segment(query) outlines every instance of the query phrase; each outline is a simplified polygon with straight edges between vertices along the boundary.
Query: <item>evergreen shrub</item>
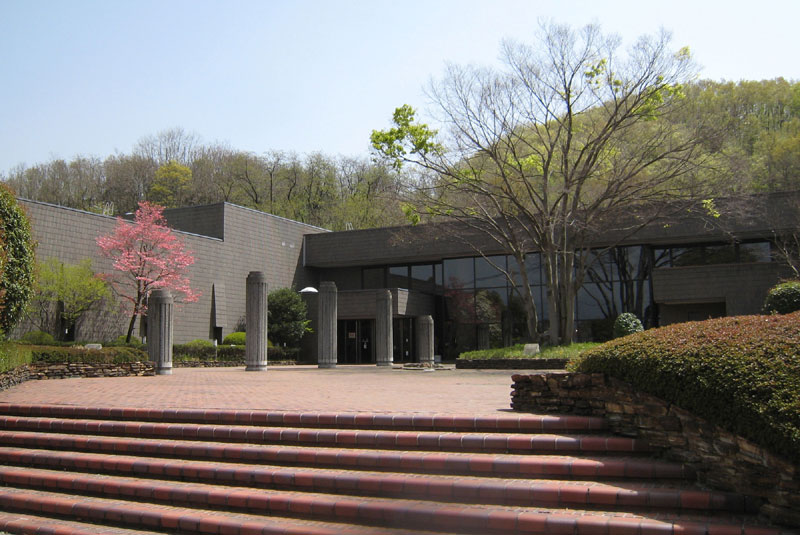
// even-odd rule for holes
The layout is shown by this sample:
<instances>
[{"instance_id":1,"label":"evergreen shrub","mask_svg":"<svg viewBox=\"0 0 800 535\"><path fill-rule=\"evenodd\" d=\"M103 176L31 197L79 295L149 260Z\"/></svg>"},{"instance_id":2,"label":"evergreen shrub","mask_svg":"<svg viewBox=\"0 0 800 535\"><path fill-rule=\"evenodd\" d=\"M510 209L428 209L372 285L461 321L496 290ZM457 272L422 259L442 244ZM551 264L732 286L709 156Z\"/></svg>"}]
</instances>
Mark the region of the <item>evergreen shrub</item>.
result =
<instances>
[{"instance_id":1,"label":"evergreen shrub","mask_svg":"<svg viewBox=\"0 0 800 535\"><path fill-rule=\"evenodd\" d=\"M614 322L613 329L613 334L614 338L619 338L643 331L643 327L641 322L635 314L628 312L626 312L619 315Z\"/></svg>"},{"instance_id":2,"label":"evergreen shrub","mask_svg":"<svg viewBox=\"0 0 800 535\"><path fill-rule=\"evenodd\" d=\"M227 335L223 340L223 345L245 345L246 339L246 333L241 331L237 332L234 332Z\"/></svg>"},{"instance_id":3,"label":"evergreen shrub","mask_svg":"<svg viewBox=\"0 0 800 535\"><path fill-rule=\"evenodd\" d=\"M32 331L27 333L20 338L20 341L28 344L37 345L55 345L55 338L50 334L46 332L37 330L38 331Z\"/></svg>"},{"instance_id":4,"label":"evergreen shrub","mask_svg":"<svg viewBox=\"0 0 800 535\"><path fill-rule=\"evenodd\" d=\"M19 205L14 195L6 185L0 183L0 330L4 333L10 333L21 317L33 294L35 261L34 254L34 241L32 237L30 224L23 210Z\"/></svg>"},{"instance_id":5,"label":"evergreen shrub","mask_svg":"<svg viewBox=\"0 0 800 535\"><path fill-rule=\"evenodd\" d=\"M569 366L571 370L590 373L602 372L631 384L636 388L675 404L781 455L800 462L800 321L800 312L783 315L730 317L671 325L638 333L611 341L585 352Z\"/></svg>"},{"instance_id":6,"label":"evergreen shrub","mask_svg":"<svg viewBox=\"0 0 800 535\"><path fill-rule=\"evenodd\" d=\"M788 281L777 285L771 288L768 292L762 307L762 312L766 314L773 314L771 313L784 314L791 313L800 310L800 281Z\"/></svg>"},{"instance_id":7,"label":"evergreen shrub","mask_svg":"<svg viewBox=\"0 0 800 535\"><path fill-rule=\"evenodd\" d=\"M91 350L80 347L66 347L30 346L32 363L47 364L76 363L99 364L119 364L135 362L145 362L149 360L147 353L139 349L131 347L105 347L99 350Z\"/></svg>"}]
</instances>

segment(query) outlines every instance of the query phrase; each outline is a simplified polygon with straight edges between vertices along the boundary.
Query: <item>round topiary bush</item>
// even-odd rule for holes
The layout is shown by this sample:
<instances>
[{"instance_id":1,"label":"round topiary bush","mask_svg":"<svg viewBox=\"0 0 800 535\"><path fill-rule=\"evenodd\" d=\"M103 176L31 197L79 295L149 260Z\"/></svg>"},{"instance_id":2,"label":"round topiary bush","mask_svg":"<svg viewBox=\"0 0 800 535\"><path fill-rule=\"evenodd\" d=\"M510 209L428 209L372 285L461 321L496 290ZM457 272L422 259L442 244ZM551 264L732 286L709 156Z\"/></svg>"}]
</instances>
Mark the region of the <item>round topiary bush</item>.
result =
<instances>
[{"instance_id":1,"label":"round topiary bush","mask_svg":"<svg viewBox=\"0 0 800 535\"><path fill-rule=\"evenodd\" d=\"M31 233L30 223L11 190L6 185L0 185L0 329L4 333L10 333L19 320L33 294L34 276L34 243Z\"/></svg>"},{"instance_id":2,"label":"round topiary bush","mask_svg":"<svg viewBox=\"0 0 800 535\"><path fill-rule=\"evenodd\" d=\"M246 332L233 332L226 336L223 340L223 345L245 345L246 339Z\"/></svg>"},{"instance_id":3,"label":"round topiary bush","mask_svg":"<svg viewBox=\"0 0 800 535\"><path fill-rule=\"evenodd\" d=\"M789 281L777 285L769 290L762 307L762 313L769 314L775 313L780 314L785 314L794 312L800 310L800 281Z\"/></svg>"},{"instance_id":4,"label":"round topiary bush","mask_svg":"<svg viewBox=\"0 0 800 535\"><path fill-rule=\"evenodd\" d=\"M641 321L632 313L627 312L619 315L616 319L613 326L613 334L614 338L619 338L643 331L643 327Z\"/></svg>"},{"instance_id":5,"label":"round topiary bush","mask_svg":"<svg viewBox=\"0 0 800 535\"><path fill-rule=\"evenodd\" d=\"M50 345L55 343L55 338L51 334L41 331L32 331L27 333L20 338L20 341L30 344L35 345Z\"/></svg>"}]
</instances>

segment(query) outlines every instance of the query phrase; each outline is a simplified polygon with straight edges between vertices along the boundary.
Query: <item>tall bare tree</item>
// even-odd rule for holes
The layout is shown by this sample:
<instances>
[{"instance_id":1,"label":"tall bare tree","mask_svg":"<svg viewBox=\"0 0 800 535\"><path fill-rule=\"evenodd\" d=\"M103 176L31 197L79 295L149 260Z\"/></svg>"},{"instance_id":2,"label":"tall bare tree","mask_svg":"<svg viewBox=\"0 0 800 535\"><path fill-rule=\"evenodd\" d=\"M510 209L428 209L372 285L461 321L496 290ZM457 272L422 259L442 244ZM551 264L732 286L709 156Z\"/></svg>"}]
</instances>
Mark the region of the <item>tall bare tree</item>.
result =
<instances>
[{"instance_id":1,"label":"tall bare tree","mask_svg":"<svg viewBox=\"0 0 800 535\"><path fill-rule=\"evenodd\" d=\"M441 134L416 121L414 110L406 105L396 110L392 129L372 132L373 149L399 166L407 162L436 173L438 177L417 201L418 212L458 219L516 259L515 273L507 273L509 281L523 279L515 286L524 299L530 334L536 336L537 311L526 273L526 253L539 250L546 279L550 343L569 342L574 338L575 296L595 255L588 250L602 236L605 242L631 233L660 214L654 207L666 205L660 201L683 197L693 177L699 134L682 128L667 119L682 102L682 87L696 72L687 49L671 50L669 33L641 37L626 54L619 54L620 40L591 25L579 30L553 24L542 26L539 40L534 46L509 41L502 44L503 70L449 65L442 80L432 82L429 93L445 131Z\"/></svg>"}]
</instances>

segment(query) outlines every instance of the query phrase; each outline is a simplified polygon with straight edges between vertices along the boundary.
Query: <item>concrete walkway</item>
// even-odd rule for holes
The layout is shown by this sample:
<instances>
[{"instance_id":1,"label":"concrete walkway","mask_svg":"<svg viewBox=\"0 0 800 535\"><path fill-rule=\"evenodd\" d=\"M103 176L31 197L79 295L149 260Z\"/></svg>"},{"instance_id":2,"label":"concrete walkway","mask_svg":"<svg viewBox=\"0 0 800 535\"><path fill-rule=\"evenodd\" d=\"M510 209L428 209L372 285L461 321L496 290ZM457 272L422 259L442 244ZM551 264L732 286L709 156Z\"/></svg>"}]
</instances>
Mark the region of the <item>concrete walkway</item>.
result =
<instances>
[{"instance_id":1,"label":"concrete walkway","mask_svg":"<svg viewBox=\"0 0 800 535\"><path fill-rule=\"evenodd\" d=\"M0 393L0 402L75 405L107 407L182 408L212 408L305 411L327 411L414 412L460 414L495 414L509 411L512 370L447 370L427 371L378 368L374 366L340 366L334 369L319 369L315 366L274 366L263 372L245 372L243 368L174 368L172 376L99 378L30 381Z\"/></svg>"}]
</instances>

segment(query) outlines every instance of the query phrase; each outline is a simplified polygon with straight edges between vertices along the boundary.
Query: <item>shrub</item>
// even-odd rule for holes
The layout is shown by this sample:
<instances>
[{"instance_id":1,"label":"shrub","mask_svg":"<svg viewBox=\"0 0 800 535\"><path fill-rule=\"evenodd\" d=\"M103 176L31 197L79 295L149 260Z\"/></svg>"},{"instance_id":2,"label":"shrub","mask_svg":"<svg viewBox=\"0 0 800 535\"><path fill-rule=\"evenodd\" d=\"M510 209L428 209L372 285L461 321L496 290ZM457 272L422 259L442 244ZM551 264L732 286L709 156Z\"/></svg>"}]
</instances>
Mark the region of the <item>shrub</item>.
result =
<instances>
[{"instance_id":1,"label":"shrub","mask_svg":"<svg viewBox=\"0 0 800 535\"><path fill-rule=\"evenodd\" d=\"M200 348L202 347L207 348L213 348L215 344L211 341L206 339L196 339L186 343L185 345L188 346Z\"/></svg>"},{"instance_id":2,"label":"shrub","mask_svg":"<svg viewBox=\"0 0 800 535\"><path fill-rule=\"evenodd\" d=\"M90 350L79 347L64 347L32 346L31 351L31 361L35 363L51 364L68 363L88 363L92 364L109 363L117 364L135 362L143 362L148 360L147 354L140 349L129 347L105 347L99 350Z\"/></svg>"},{"instance_id":3,"label":"shrub","mask_svg":"<svg viewBox=\"0 0 800 535\"><path fill-rule=\"evenodd\" d=\"M32 331L27 333L20 338L20 341L28 344L37 345L53 345L55 342L55 338L51 334L41 331Z\"/></svg>"},{"instance_id":4,"label":"shrub","mask_svg":"<svg viewBox=\"0 0 800 535\"><path fill-rule=\"evenodd\" d=\"M497 359L532 359L541 358L548 359L552 358L557 359L571 359L576 357L585 350L599 345L595 343L575 343L564 346L551 346L545 347L538 353L534 355L523 355L524 344L518 344L509 347L470 351L459 355L459 359L474 360Z\"/></svg>"},{"instance_id":5,"label":"shrub","mask_svg":"<svg viewBox=\"0 0 800 535\"><path fill-rule=\"evenodd\" d=\"M769 290L762 307L762 313L769 314L773 313L784 314L791 313L800 310L800 281L789 281L777 285Z\"/></svg>"},{"instance_id":6,"label":"shrub","mask_svg":"<svg viewBox=\"0 0 800 535\"><path fill-rule=\"evenodd\" d=\"M613 334L614 338L619 338L643 331L643 327L641 322L635 314L626 312L619 315L616 319L613 326Z\"/></svg>"},{"instance_id":7,"label":"shrub","mask_svg":"<svg viewBox=\"0 0 800 535\"><path fill-rule=\"evenodd\" d=\"M21 317L33 293L34 277L34 242L32 238L30 224L24 212L7 186L0 184L0 330L5 333L10 333Z\"/></svg>"},{"instance_id":8,"label":"shrub","mask_svg":"<svg viewBox=\"0 0 800 535\"><path fill-rule=\"evenodd\" d=\"M233 332L226 336L223 340L223 345L245 345L246 339L246 332Z\"/></svg>"},{"instance_id":9,"label":"shrub","mask_svg":"<svg viewBox=\"0 0 800 535\"><path fill-rule=\"evenodd\" d=\"M800 462L800 373L800 312L785 315L732 317L672 325L639 333L611 341L585 353L568 368L584 372L602 372L630 383L637 388L675 404L775 452Z\"/></svg>"},{"instance_id":10,"label":"shrub","mask_svg":"<svg viewBox=\"0 0 800 535\"><path fill-rule=\"evenodd\" d=\"M307 307L299 294L290 288L280 288L269 293L268 300L268 338L277 346L298 347L304 334L309 330L308 326L310 322L307 318Z\"/></svg>"}]
</instances>

